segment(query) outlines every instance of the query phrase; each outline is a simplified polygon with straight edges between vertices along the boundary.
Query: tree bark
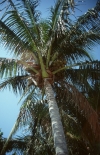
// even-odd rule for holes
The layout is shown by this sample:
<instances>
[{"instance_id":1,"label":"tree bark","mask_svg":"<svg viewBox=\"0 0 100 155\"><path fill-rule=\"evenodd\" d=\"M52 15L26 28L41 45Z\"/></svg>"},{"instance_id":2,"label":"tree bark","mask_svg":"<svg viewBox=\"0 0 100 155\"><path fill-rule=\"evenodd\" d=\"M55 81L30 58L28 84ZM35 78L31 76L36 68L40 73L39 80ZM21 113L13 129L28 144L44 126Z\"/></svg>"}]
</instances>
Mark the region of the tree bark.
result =
<instances>
[{"instance_id":1,"label":"tree bark","mask_svg":"<svg viewBox=\"0 0 100 155\"><path fill-rule=\"evenodd\" d=\"M46 78L44 81L45 89L45 91L47 98L49 108L50 118L51 118L52 130L54 141L54 145L56 153L56 155L68 155L68 151L66 142L64 134L64 132L60 116L59 111L56 100L55 99L54 93L53 89L51 85Z\"/></svg>"}]
</instances>

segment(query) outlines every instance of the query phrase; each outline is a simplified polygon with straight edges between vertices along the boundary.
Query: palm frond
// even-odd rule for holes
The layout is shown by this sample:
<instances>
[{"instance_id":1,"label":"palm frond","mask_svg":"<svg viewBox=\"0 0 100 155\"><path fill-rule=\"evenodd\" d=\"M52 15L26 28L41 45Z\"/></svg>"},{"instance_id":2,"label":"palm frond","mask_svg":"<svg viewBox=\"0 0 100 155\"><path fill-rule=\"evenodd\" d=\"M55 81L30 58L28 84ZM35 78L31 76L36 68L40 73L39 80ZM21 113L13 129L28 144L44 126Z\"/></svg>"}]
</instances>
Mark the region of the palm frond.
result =
<instances>
[{"instance_id":1,"label":"palm frond","mask_svg":"<svg viewBox=\"0 0 100 155\"><path fill-rule=\"evenodd\" d=\"M2 90L8 88L10 89L8 90L12 89L15 94L19 92L20 94L24 91L27 86L27 79L26 81L27 76L28 75L24 76L19 76L8 78L7 79L0 83L0 89Z\"/></svg>"},{"instance_id":2,"label":"palm frond","mask_svg":"<svg viewBox=\"0 0 100 155\"><path fill-rule=\"evenodd\" d=\"M91 60L91 57L88 53L85 48L85 44L83 48L80 44L79 45L77 41L73 41L72 36L73 38L73 33L71 36L69 31L65 36L61 36L63 37L59 39L55 42L59 45L58 46L55 50L57 50L54 52L58 53L57 60L59 57L62 58L64 57L66 61L66 62L71 63L71 62L75 62L76 63L79 59L81 62L81 59L86 59L84 60L88 59L86 60ZM76 34L77 36L77 33ZM75 38L75 35L74 36ZM84 39L85 41L85 38Z\"/></svg>"},{"instance_id":3,"label":"palm frond","mask_svg":"<svg viewBox=\"0 0 100 155\"><path fill-rule=\"evenodd\" d=\"M13 77L17 75L23 75L27 74L25 70L21 64L18 63L20 62L16 59L10 59L4 58L0 58L0 74L1 78L8 77Z\"/></svg>"},{"instance_id":4,"label":"palm frond","mask_svg":"<svg viewBox=\"0 0 100 155\"><path fill-rule=\"evenodd\" d=\"M10 139L11 139L14 133L15 133L18 128L19 123L19 119L17 119L11 131L11 132L8 137L5 143L1 152L2 155L3 155L8 144Z\"/></svg>"},{"instance_id":5,"label":"palm frond","mask_svg":"<svg viewBox=\"0 0 100 155\"><path fill-rule=\"evenodd\" d=\"M57 99L58 103L59 101L58 99L62 96L62 100L59 102L63 103L65 102L63 101L69 102L76 106L77 108L77 109L82 116L84 116L90 125L93 135L94 133L95 139L100 139L100 131L99 133L100 127L98 118L98 114L97 113L89 103L85 96L76 89L75 86L72 85L65 82L64 86L62 83L61 86L62 86L61 89L63 89L63 94L60 94L61 96L58 97L57 95Z\"/></svg>"},{"instance_id":6,"label":"palm frond","mask_svg":"<svg viewBox=\"0 0 100 155\"><path fill-rule=\"evenodd\" d=\"M20 44L24 42L24 44L27 44L27 47L31 47L31 49L33 49L35 51L36 50L36 43L37 41L35 41L37 38L36 38L36 33L34 28L34 26L32 26L30 27L30 24L29 23L27 23L28 21L26 22L26 19L25 18L27 18L28 19L26 15L27 14L27 11L29 13L28 9L29 10L29 8L31 8L31 5L34 6L35 5L35 1L34 4L31 4L31 2L30 2L30 7L26 5L28 5L28 3L24 1L21 2L21 3L18 2L18 4L15 4L11 1L16 8L16 5L18 5L18 8L21 8L21 9L13 9L6 12L5 16L2 18L2 20L1 20L1 26L2 26L1 31L2 33L1 33L2 35L1 36L2 36L2 39L4 42L6 42L7 45L8 45L8 48L10 46L11 47L11 44L12 44L11 42L12 39L13 43L14 43L13 46L14 47L14 44L16 45L17 44L17 46ZM4 33L6 32L7 29L7 34L4 36ZM34 25L37 27L37 24L35 22ZM23 14L23 9L25 10L25 13ZM32 19L31 19L32 24L33 24ZM24 7L22 3L24 3ZM28 8L26 8L25 6L27 6ZM30 14L32 14L32 12ZM32 29L34 29L33 31ZM27 4L25 5L25 4ZM20 11L22 11L20 12ZM34 18L34 16L33 17ZM8 28L8 27L10 27ZM8 31L8 30L10 30ZM19 30L21 30L19 31ZM13 34L11 35L11 34ZM14 40L14 39L16 39ZM19 40L21 40L19 41ZM21 43L20 42L21 41ZM35 43L33 44L33 43ZM25 8L24 8L25 7ZM26 14L25 14L26 13ZM32 15L31 15L32 16ZM25 16L25 17L24 17ZM28 24L29 24L29 25ZM16 42L17 42L17 43ZM15 46L16 47L16 46ZM22 47L22 46L21 46ZM24 47L25 47L25 46Z\"/></svg>"},{"instance_id":7,"label":"palm frond","mask_svg":"<svg viewBox=\"0 0 100 155\"><path fill-rule=\"evenodd\" d=\"M24 39L23 41L19 36L17 36L15 32L10 29L10 26L9 28L7 24L6 26L6 22L5 24L4 22L0 20L0 24L1 28L0 29L1 37L0 38L2 43L6 49L9 49L14 53L19 56L19 54L26 53L24 52L31 51L32 47L29 46L27 41L26 43Z\"/></svg>"},{"instance_id":8,"label":"palm frond","mask_svg":"<svg viewBox=\"0 0 100 155\"><path fill-rule=\"evenodd\" d=\"M81 45L85 47L83 48L88 48L88 49L93 46L97 43L100 44L100 38L98 34L100 33L100 1L98 1L96 5L96 7L94 7L94 8L87 11L87 13L86 13L78 18L78 19L70 29L70 33L73 39L73 43L74 42L74 40L77 45Z\"/></svg>"},{"instance_id":9,"label":"palm frond","mask_svg":"<svg viewBox=\"0 0 100 155\"><path fill-rule=\"evenodd\" d=\"M86 30L98 31L97 30L99 31L100 24L99 26L100 20L99 21L100 17L100 1L98 0L98 2L97 2L95 7L91 9L88 10L87 13L86 13L78 18L77 22L76 23L76 27L81 30L83 30L83 32Z\"/></svg>"},{"instance_id":10,"label":"palm frond","mask_svg":"<svg viewBox=\"0 0 100 155\"><path fill-rule=\"evenodd\" d=\"M71 114L68 114L67 110L66 112L64 108L63 109L63 104L60 108L60 112L62 120L62 121L66 135L68 134L66 133L72 134L73 137L76 137L77 140L81 139L81 135L82 137L81 132L81 125L79 123L77 118L73 116L69 115Z\"/></svg>"},{"instance_id":11,"label":"palm frond","mask_svg":"<svg viewBox=\"0 0 100 155\"><path fill-rule=\"evenodd\" d=\"M68 6L72 6L73 9L74 7L74 1L69 1L61 0L63 1L58 0L58 2L57 0L54 7L51 7L51 11L50 9L51 13L51 26L52 32L55 30L60 29L59 30L63 31L62 26L64 28L65 27L64 23L64 19L61 17L64 17L64 15L67 15L68 18L68 16L67 12L69 12L69 8L71 8ZM61 29L58 28L60 28L61 25Z\"/></svg>"},{"instance_id":12,"label":"palm frond","mask_svg":"<svg viewBox=\"0 0 100 155\"><path fill-rule=\"evenodd\" d=\"M3 147L2 151L1 152L2 155L5 151L9 143L9 142L11 140L12 136L15 134L19 127L24 126L25 125L25 116L27 115L28 117L27 119L29 119L30 120L30 115L29 115L28 110L26 115L26 107L24 108L24 107L20 108L20 111L16 121ZM23 118L24 118L24 121ZM27 114L28 114L28 115ZM24 117L23 117L24 116Z\"/></svg>"},{"instance_id":13,"label":"palm frond","mask_svg":"<svg viewBox=\"0 0 100 155\"><path fill-rule=\"evenodd\" d=\"M100 127L99 124L98 120L98 116L96 112L94 110L90 105L83 95L78 92L77 89L73 89L74 93L73 92L73 96L76 102L75 104L77 104L78 108L78 110L82 111L86 118L90 124L92 129L93 129L93 131L95 134L96 138L100 139L98 138L100 138L100 133L98 132Z\"/></svg>"},{"instance_id":14,"label":"palm frond","mask_svg":"<svg viewBox=\"0 0 100 155\"><path fill-rule=\"evenodd\" d=\"M1 153L4 154L2 153L6 151L4 150L8 147L9 147L11 140L12 136L15 134L18 129L18 128L22 127L29 126L30 131L32 132L32 136L36 138L36 129L38 133L38 127L40 131L41 130L39 126L41 126L45 124L46 126L45 122L46 124L46 119L49 118L45 115L48 115L48 107L40 102L35 103L34 99L33 101L28 100L28 101L23 103L20 109L20 112L17 119L15 124L8 138L7 139L6 143L4 145L3 149ZM14 141L14 149L18 148L18 145L16 148L16 144ZM29 143L30 142L26 142L24 143L24 140L23 143L25 146L27 144L25 143ZM34 141L34 138L32 138L32 141Z\"/></svg>"},{"instance_id":15,"label":"palm frond","mask_svg":"<svg viewBox=\"0 0 100 155\"><path fill-rule=\"evenodd\" d=\"M79 91L83 92L87 92L88 94L88 90L96 83L99 87L100 75L100 61L96 61L98 60L94 61L89 62L89 61L78 63L79 64L78 68L67 69L64 73L67 78L66 79L66 80L71 82L72 83L78 88L79 88Z\"/></svg>"},{"instance_id":16,"label":"palm frond","mask_svg":"<svg viewBox=\"0 0 100 155\"><path fill-rule=\"evenodd\" d=\"M6 153L12 152L11 153L15 152L19 154L22 154L24 151L26 147L26 141L24 141L24 137L22 140L22 137L16 137L18 138L10 139L10 140L6 148L6 152L5 150ZM7 139L5 137L1 143L0 141L0 146L2 146L2 148L1 149L2 151L3 146ZM1 151L0 152L1 154Z\"/></svg>"},{"instance_id":17,"label":"palm frond","mask_svg":"<svg viewBox=\"0 0 100 155\"><path fill-rule=\"evenodd\" d=\"M6 154L8 151L8 154L11 150L11 154L12 153L16 152L18 154L23 154L27 145L26 141L23 139L19 137L16 138L12 139L11 139L8 144L6 148Z\"/></svg>"},{"instance_id":18,"label":"palm frond","mask_svg":"<svg viewBox=\"0 0 100 155\"><path fill-rule=\"evenodd\" d=\"M26 0L22 0L24 7L23 8L25 9L24 13L24 17L25 21L27 21L29 25L29 26L33 31L33 33L34 31L36 35L37 33L37 39L40 39L39 32L39 28L37 23L39 16L39 11L38 13L35 9L39 4L39 0L36 0L32 2L31 0L27 2Z\"/></svg>"},{"instance_id":19,"label":"palm frond","mask_svg":"<svg viewBox=\"0 0 100 155\"><path fill-rule=\"evenodd\" d=\"M98 117L100 117L99 110L100 112L99 106L100 108L100 103L99 105L100 101L100 84L96 83L95 83L93 84L92 85L92 89L89 90L87 94L87 98L88 100L94 108L97 113L98 113Z\"/></svg>"},{"instance_id":20,"label":"palm frond","mask_svg":"<svg viewBox=\"0 0 100 155\"><path fill-rule=\"evenodd\" d=\"M58 59L62 57L63 57L67 60L65 61L71 61L71 60L75 62L80 59L85 59L85 56L87 60L90 60L91 58L88 53L94 46L95 45L100 44L100 40L99 33L100 25L99 21L100 23L99 17L100 19L100 2L98 2L95 8L90 10L84 15L80 17L79 18L75 23L68 24L68 28L66 25L65 28L65 32L59 36L58 35L56 31L58 30L55 30L55 34L53 37L54 39L52 47L52 51L51 53L53 57L57 52L57 56L56 58Z\"/></svg>"}]
</instances>

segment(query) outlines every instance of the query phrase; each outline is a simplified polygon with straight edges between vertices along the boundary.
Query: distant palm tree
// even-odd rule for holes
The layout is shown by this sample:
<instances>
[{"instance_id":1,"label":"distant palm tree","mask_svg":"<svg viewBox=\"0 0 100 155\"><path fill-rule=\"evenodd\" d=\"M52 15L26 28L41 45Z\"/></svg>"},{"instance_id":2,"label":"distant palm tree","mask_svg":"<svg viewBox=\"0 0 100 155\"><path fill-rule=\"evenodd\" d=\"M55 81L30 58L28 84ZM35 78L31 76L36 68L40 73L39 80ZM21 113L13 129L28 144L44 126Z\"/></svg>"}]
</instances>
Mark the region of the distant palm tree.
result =
<instances>
[{"instance_id":1,"label":"distant palm tree","mask_svg":"<svg viewBox=\"0 0 100 155\"><path fill-rule=\"evenodd\" d=\"M36 93L42 93L41 101L43 99L48 102L49 110L51 121L54 140L54 144L56 155L64 155L68 154L68 151L63 129L59 113L58 107L56 101L60 98L61 103L60 104L64 103L64 95L67 95L67 101L70 95L71 96L74 104L77 106L80 113L84 115L91 126L92 130L96 136L96 137L100 136L100 132L97 132L100 128L98 121L98 116L96 112L82 94L81 90L85 89L86 92L91 85L92 87L92 82L96 80L97 78L100 79L99 73L100 69L100 63L97 61L93 61L89 55L88 50L92 49L93 45L100 43L100 22L99 18L100 8L100 3L98 0L96 7L77 19L78 21L72 22L69 17L70 12L70 8L74 9L74 1L57 0L54 6L50 10L50 17L46 20L40 19L39 12L35 10L38 5L38 0L15 0L17 1L9 0L2 0L0 4L2 15L0 22L0 35L1 43L4 44L5 48L9 50L14 54L15 58L11 59L1 58L0 60L1 68L1 76L4 80L0 83L0 88L3 89L7 87L17 93L19 92L22 96L26 96L28 102L22 104L25 106L30 103L32 104L31 99L29 102L28 97L30 96L37 100L41 98ZM13 133L17 129L20 124L17 119ZM96 79L93 77L96 73ZM79 66L79 69L74 67ZM65 102L66 105L66 99Z\"/></svg>"}]
</instances>

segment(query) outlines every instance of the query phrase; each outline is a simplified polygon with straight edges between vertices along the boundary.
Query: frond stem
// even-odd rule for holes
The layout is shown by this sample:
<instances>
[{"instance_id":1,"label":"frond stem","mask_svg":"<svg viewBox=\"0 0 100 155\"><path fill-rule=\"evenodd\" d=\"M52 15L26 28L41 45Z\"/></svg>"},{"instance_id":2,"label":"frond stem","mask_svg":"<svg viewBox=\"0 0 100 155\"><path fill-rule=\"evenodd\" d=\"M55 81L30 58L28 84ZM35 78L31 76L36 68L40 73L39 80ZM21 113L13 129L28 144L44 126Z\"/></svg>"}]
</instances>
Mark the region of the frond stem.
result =
<instances>
[{"instance_id":1,"label":"frond stem","mask_svg":"<svg viewBox=\"0 0 100 155\"><path fill-rule=\"evenodd\" d=\"M48 70L48 67L50 59L52 47L53 39L51 37L51 41L49 49L47 55L46 67Z\"/></svg>"},{"instance_id":2,"label":"frond stem","mask_svg":"<svg viewBox=\"0 0 100 155\"><path fill-rule=\"evenodd\" d=\"M94 63L95 63L99 62L97 60L95 61L90 61L92 62L85 61L87 62L78 63L68 66L63 67L55 71L53 71L53 74L55 74L63 70L70 69L73 67L81 66L86 65L90 65Z\"/></svg>"},{"instance_id":3,"label":"frond stem","mask_svg":"<svg viewBox=\"0 0 100 155\"><path fill-rule=\"evenodd\" d=\"M39 50L38 49L38 53L37 51L38 55L40 64L42 72L42 76L43 78L48 77L48 74L46 70L45 66L43 62L43 59Z\"/></svg>"},{"instance_id":4,"label":"frond stem","mask_svg":"<svg viewBox=\"0 0 100 155\"><path fill-rule=\"evenodd\" d=\"M23 65L27 68L27 67L32 70L37 74L39 72L33 67L31 67L27 65L27 63L20 60L16 61Z\"/></svg>"}]
</instances>

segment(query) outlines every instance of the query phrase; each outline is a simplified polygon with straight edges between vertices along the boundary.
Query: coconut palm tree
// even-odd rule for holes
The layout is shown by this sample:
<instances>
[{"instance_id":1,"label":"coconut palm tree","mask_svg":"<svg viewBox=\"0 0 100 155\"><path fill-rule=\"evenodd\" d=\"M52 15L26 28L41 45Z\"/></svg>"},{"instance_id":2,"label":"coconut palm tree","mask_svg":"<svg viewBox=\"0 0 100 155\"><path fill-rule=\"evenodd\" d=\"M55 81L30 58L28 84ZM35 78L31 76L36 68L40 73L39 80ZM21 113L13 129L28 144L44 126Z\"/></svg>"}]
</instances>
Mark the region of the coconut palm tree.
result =
<instances>
[{"instance_id":1,"label":"coconut palm tree","mask_svg":"<svg viewBox=\"0 0 100 155\"><path fill-rule=\"evenodd\" d=\"M96 137L100 137L99 126L98 120L98 116L96 112L85 98L85 97L81 92L82 89L88 90L89 87L91 87L91 83L96 80L94 76L96 73L98 78L100 78L99 73L100 67L100 63L97 61L93 61L88 53L88 51L95 45L100 42L100 22L99 18L100 8L100 3L98 0L96 7L77 19L78 20L73 23L69 17L70 12L70 8L74 9L74 1L57 0L54 6L50 10L50 18L46 19L40 19L40 15L36 8L40 2L37 0L15 0L17 1L11 0L2 0L0 4L2 15L0 22L0 35L1 43L4 44L5 48L9 50L14 54L14 58L12 59L1 58L0 61L1 77L3 80L0 85L0 89L3 89L7 87L11 89L16 93L19 93L23 96L28 95L28 94L39 99L36 94L41 92L42 96L42 99L46 99L48 103L52 127L52 131L54 139L54 144L55 150L57 155L64 155L68 154L68 151L66 142L57 104L58 99L57 96L62 94L61 98L63 99L65 94L72 97L73 103L77 106L79 111L85 116L91 127ZM17 128L19 124L17 120L15 127ZM79 69L74 67L79 66ZM67 102L69 98L68 96Z\"/></svg>"}]
</instances>

